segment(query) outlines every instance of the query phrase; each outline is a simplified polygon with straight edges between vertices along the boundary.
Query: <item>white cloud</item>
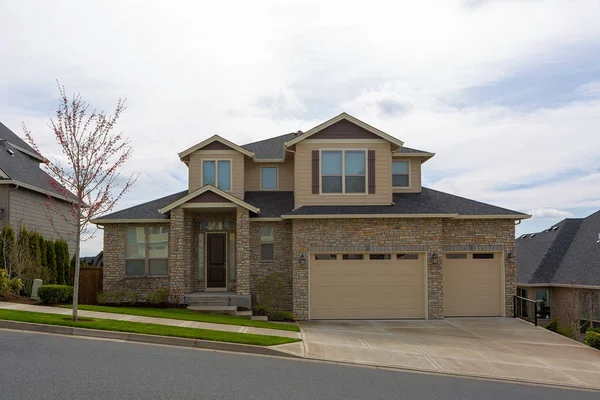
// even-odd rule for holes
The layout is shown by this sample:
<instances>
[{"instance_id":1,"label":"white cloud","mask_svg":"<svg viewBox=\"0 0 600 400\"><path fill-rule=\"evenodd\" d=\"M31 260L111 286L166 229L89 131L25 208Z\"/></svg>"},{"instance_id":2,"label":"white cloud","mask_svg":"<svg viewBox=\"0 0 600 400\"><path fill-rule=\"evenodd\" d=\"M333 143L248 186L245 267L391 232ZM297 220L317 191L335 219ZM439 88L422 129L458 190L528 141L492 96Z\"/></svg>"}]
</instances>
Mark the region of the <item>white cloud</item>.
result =
<instances>
[{"instance_id":1,"label":"white cloud","mask_svg":"<svg viewBox=\"0 0 600 400\"><path fill-rule=\"evenodd\" d=\"M424 168L427 185L518 210L600 205L597 156L600 152L600 100L592 97L551 109L525 110L470 102L464 94L467 89L493 84L533 68L543 68L564 61L567 50L599 43L598 5L597 1L567 2L370 2L368 6L339 1L282 2L179 2L177 7L164 2L139 1L101 2L3 2L0 11L4 18L0 30L2 54L0 93L1 121L20 134L20 122L26 120L47 156L60 151L45 126L50 111L56 107L54 78L59 78L69 91L79 91L96 107L109 110L120 96L127 97L129 106L118 128L131 138L136 150L124 173L142 172L134 190L119 205L119 209L184 189L188 170L178 159L176 153L216 133L240 144L298 130L306 130L344 110L403 140L409 146L438 153ZM101 237L82 245L85 253L91 254L101 247ZM553 175L575 170L575 178L552 182ZM524 184L522 189L498 190L502 186ZM36 90L16 98L23 88Z\"/></svg>"},{"instance_id":2,"label":"white cloud","mask_svg":"<svg viewBox=\"0 0 600 400\"><path fill-rule=\"evenodd\" d=\"M528 211L528 214L532 215L532 218L547 219L561 219L569 218L573 217L573 214L567 211L550 208L539 208Z\"/></svg>"},{"instance_id":3,"label":"white cloud","mask_svg":"<svg viewBox=\"0 0 600 400\"><path fill-rule=\"evenodd\" d=\"M578 92L584 95L589 96L600 96L600 80L596 81L591 81L579 86L576 90Z\"/></svg>"}]
</instances>

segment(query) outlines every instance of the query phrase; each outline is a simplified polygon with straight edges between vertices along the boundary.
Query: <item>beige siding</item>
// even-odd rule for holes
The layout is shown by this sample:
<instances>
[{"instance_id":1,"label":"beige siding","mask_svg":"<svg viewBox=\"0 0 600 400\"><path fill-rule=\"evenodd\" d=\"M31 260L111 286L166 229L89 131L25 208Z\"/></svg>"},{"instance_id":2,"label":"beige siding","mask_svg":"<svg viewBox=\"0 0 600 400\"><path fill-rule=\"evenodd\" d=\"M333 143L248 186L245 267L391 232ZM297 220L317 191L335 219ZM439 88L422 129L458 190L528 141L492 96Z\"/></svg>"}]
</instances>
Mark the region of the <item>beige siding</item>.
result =
<instances>
[{"instance_id":1,"label":"beige siding","mask_svg":"<svg viewBox=\"0 0 600 400\"><path fill-rule=\"evenodd\" d=\"M191 192L202 187L202 164L203 160L231 160L232 178L230 193L243 200L244 192L244 155L234 150L225 150L221 151L215 150L199 150L189 155L189 191Z\"/></svg>"},{"instance_id":2,"label":"beige siding","mask_svg":"<svg viewBox=\"0 0 600 400\"><path fill-rule=\"evenodd\" d=\"M409 161L409 188L391 188L394 193L421 193L421 166L422 160L419 158L398 157L394 156L392 161Z\"/></svg>"},{"instance_id":3,"label":"beige siding","mask_svg":"<svg viewBox=\"0 0 600 400\"><path fill-rule=\"evenodd\" d=\"M278 167L278 191L294 191L294 162L293 158L286 159L285 162L279 163L259 163L253 162L250 158L246 158L245 163L245 182L244 186L246 191L261 191L261 167Z\"/></svg>"},{"instance_id":4,"label":"beige siding","mask_svg":"<svg viewBox=\"0 0 600 400\"><path fill-rule=\"evenodd\" d=\"M313 143L299 142L296 147L295 183L296 187L295 194L295 208L305 205L388 205L392 202L391 179L391 147L389 142L369 143ZM356 149L375 150L376 180L376 190L375 194L324 195L312 194L312 151L320 149Z\"/></svg>"},{"instance_id":5,"label":"beige siding","mask_svg":"<svg viewBox=\"0 0 600 400\"><path fill-rule=\"evenodd\" d=\"M61 239L66 240L69 246L69 251L71 255L75 252L75 231L73 222L69 222L71 217L71 208L58 200L54 201L49 199L46 195L20 188L19 189L10 191L9 196L10 205L9 210L9 220L14 229L17 230L24 226L30 230L34 230L41 234L45 239ZM59 208L59 212L54 208Z\"/></svg>"}]
</instances>

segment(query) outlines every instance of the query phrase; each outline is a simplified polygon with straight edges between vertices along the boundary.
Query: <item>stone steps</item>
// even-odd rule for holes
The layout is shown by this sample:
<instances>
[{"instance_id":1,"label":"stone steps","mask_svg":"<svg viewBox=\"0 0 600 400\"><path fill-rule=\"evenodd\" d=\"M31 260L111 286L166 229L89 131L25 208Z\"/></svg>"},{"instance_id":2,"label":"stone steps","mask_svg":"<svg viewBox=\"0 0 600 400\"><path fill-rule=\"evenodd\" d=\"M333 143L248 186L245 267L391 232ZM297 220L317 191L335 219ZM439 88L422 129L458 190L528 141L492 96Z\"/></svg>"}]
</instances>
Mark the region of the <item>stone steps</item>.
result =
<instances>
[{"instance_id":1,"label":"stone steps","mask_svg":"<svg viewBox=\"0 0 600 400\"><path fill-rule=\"evenodd\" d=\"M188 310L196 311L206 313L214 313L232 315L236 315L237 311L237 306L209 305L200 305L192 304L187 307Z\"/></svg>"}]
</instances>

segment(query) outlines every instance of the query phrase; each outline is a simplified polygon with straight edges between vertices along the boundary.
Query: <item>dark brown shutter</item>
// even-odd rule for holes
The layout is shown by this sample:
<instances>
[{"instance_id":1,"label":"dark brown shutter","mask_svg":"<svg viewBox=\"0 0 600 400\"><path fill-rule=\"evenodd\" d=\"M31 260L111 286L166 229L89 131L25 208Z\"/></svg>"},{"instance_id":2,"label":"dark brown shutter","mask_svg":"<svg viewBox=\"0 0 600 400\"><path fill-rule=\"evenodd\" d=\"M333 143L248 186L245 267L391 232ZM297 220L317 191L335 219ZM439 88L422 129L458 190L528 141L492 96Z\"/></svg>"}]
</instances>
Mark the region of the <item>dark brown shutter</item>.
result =
<instances>
[{"instance_id":1,"label":"dark brown shutter","mask_svg":"<svg viewBox=\"0 0 600 400\"><path fill-rule=\"evenodd\" d=\"M314 194L318 194L319 192L319 151L317 150L313 150L312 153L312 193Z\"/></svg>"},{"instance_id":2,"label":"dark brown shutter","mask_svg":"<svg viewBox=\"0 0 600 400\"><path fill-rule=\"evenodd\" d=\"M368 193L370 194L374 194L375 192L375 151L373 150L368 150Z\"/></svg>"}]
</instances>

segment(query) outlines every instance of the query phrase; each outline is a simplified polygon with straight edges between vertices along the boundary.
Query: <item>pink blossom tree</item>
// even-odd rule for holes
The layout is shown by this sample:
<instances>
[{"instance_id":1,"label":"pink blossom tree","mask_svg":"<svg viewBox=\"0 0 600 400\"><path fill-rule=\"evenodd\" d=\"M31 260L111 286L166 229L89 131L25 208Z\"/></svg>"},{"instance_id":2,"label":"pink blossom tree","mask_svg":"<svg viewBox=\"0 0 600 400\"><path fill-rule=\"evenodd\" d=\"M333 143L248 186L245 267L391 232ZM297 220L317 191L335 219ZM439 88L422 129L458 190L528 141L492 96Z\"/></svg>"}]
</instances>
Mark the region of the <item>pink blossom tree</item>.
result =
<instances>
[{"instance_id":1,"label":"pink blossom tree","mask_svg":"<svg viewBox=\"0 0 600 400\"><path fill-rule=\"evenodd\" d=\"M80 264L80 242L92 238L94 232L89 233L88 229L90 221L110 211L125 193L129 191L138 177L133 175L126 180L119 180L122 167L131 156L133 151L129 139L113 131L118 120L125 109L125 100L119 99L113 115L107 115L103 111L89 110L89 104L83 100L80 94L74 94L70 101L67 96L64 87L59 82L60 102L55 119L51 119L48 125L62 149L63 159L45 160L45 167L51 178L49 182L55 192L68 200L65 204L69 204L68 212L64 212L65 207L58 207L58 200L49 195L49 201L46 205L52 226L56 230L54 218L60 218L75 225L75 263L73 305L73 320L77 320L78 312L78 299ZM40 153L31 133L23 123L23 129L28 140L36 152Z\"/></svg>"}]
</instances>

